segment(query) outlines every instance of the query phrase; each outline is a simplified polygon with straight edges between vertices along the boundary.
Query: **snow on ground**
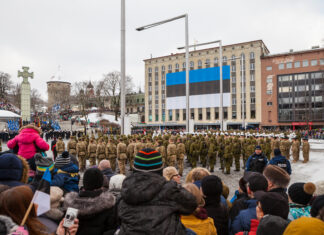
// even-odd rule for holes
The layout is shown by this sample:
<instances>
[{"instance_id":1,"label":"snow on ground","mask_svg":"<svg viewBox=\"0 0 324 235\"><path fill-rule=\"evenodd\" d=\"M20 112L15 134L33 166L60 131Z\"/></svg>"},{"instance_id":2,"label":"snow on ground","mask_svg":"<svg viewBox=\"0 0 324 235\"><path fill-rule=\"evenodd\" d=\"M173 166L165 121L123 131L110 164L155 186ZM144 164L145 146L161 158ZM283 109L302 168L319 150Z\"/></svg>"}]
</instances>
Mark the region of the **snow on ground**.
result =
<instances>
[{"instance_id":1,"label":"snow on ground","mask_svg":"<svg viewBox=\"0 0 324 235\"><path fill-rule=\"evenodd\" d=\"M90 113L88 116L88 120L92 123L96 123L101 120L105 120L104 119L109 121L110 122L120 124L120 119L119 117L117 122L115 119L115 116L113 115L107 114L101 113L103 114L97 113ZM80 120L85 120L84 118L80 118Z\"/></svg>"}]
</instances>

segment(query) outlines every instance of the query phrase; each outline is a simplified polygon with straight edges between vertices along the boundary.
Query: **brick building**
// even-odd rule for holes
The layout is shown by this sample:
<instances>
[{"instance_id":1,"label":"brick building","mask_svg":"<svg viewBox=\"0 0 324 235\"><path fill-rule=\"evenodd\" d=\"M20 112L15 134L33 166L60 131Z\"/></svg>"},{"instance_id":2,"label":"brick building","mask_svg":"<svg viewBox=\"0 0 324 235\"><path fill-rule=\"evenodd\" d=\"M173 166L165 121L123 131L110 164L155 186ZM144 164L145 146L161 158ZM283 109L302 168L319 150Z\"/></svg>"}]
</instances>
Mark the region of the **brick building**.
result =
<instances>
[{"instance_id":1,"label":"brick building","mask_svg":"<svg viewBox=\"0 0 324 235\"><path fill-rule=\"evenodd\" d=\"M291 51L287 53L263 55L261 58L261 68L262 74L261 87L262 91L261 104L262 109L261 112L261 127L268 128L280 127L281 129L288 128L294 129L297 128L315 128L324 127L324 48L315 47L310 50L298 51Z\"/></svg>"}]
</instances>

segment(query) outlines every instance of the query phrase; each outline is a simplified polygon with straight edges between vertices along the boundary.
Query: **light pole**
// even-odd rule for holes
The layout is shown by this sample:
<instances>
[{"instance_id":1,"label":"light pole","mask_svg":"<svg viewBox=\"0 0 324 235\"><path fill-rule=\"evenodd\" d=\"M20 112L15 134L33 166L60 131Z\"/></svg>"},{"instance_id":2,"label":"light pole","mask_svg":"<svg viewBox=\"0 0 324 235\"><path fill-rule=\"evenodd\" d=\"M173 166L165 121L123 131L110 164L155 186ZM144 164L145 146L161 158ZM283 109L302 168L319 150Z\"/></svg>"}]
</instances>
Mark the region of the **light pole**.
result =
<instances>
[{"instance_id":1,"label":"light pole","mask_svg":"<svg viewBox=\"0 0 324 235\"><path fill-rule=\"evenodd\" d=\"M219 54L220 60L219 58L220 64L220 101L220 113L219 111L220 117L220 130L223 131L223 77L222 68L223 64L222 53L222 40L215 40L217 41L213 41L205 43L196 44L188 46L185 47L189 48L193 47L195 48L199 46L202 46L217 43L219 44ZM179 50L186 48L184 47L178 47Z\"/></svg>"},{"instance_id":2,"label":"light pole","mask_svg":"<svg viewBox=\"0 0 324 235\"><path fill-rule=\"evenodd\" d=\"M140 27L136 28L137 31L141 31L147 29L157 26L173 21L183 18L185 19L185 47L186 51L185 53L186 69L186 131L189 132L189 113L190 109L189 102L189 47L188 49L189 39L188 20L188 14L184 14L179 16L165 20L154 23Z\"/></svg>"},{"instance_id":3,"label":"light pole","mask_svg":"<svg viewBox=\"0 0 324 235\"><path fill-rule=\"evenodd\" d=\"M121 80L120 87L121 97L120 101L121 109L121 135L125 134L124 133L124 127L125 121L124 123L125 115L125 72L126 74L125 69L125 0L121 0Z\"/></svg>"}]
</instances>

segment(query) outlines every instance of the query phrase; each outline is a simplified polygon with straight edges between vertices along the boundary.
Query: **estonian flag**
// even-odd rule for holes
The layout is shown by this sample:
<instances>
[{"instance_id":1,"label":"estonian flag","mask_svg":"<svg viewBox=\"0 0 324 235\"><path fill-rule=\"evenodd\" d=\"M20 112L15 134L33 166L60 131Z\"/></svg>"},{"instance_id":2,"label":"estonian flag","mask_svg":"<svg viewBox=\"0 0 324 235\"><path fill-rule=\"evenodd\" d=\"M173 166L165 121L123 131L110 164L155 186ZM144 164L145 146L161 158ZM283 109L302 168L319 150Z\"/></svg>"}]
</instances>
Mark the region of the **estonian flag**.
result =
<instances>
[{"instance_id":1,"label":"estonian flag","mask_svg":"<svg viewBox=\"0 0 324 235\"><path fill-rule=\"evenodd\" d=\"M37 204L37 216L41 215L45 213L50 210L50 190L51 178L51 174L48 168L47 168L39 184L38 188L35 193L32 200L33 203Z\"/></svg>"}]
</instances>

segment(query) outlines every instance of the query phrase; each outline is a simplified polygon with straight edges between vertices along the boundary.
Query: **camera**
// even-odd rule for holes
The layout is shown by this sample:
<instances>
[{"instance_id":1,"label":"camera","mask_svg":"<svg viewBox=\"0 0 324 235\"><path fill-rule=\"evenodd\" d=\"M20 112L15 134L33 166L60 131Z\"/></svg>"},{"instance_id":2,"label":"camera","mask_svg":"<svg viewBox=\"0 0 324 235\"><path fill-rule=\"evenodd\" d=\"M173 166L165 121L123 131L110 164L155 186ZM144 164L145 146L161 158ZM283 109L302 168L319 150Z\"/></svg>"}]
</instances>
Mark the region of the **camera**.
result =
<instances>
[{"instance_id":1,"label":"camera","mask_svg":"<svg viewBox=\"0 0 324 235\"><path fill-rule=\"evenodd\" d=\"M67 210L67 211L65 215L64 220L63 227L69 228L70 227L74 224L74 219L76 219L78 214L78 210L74 208L69 207Z\"/></svg>"}]
</instances>

